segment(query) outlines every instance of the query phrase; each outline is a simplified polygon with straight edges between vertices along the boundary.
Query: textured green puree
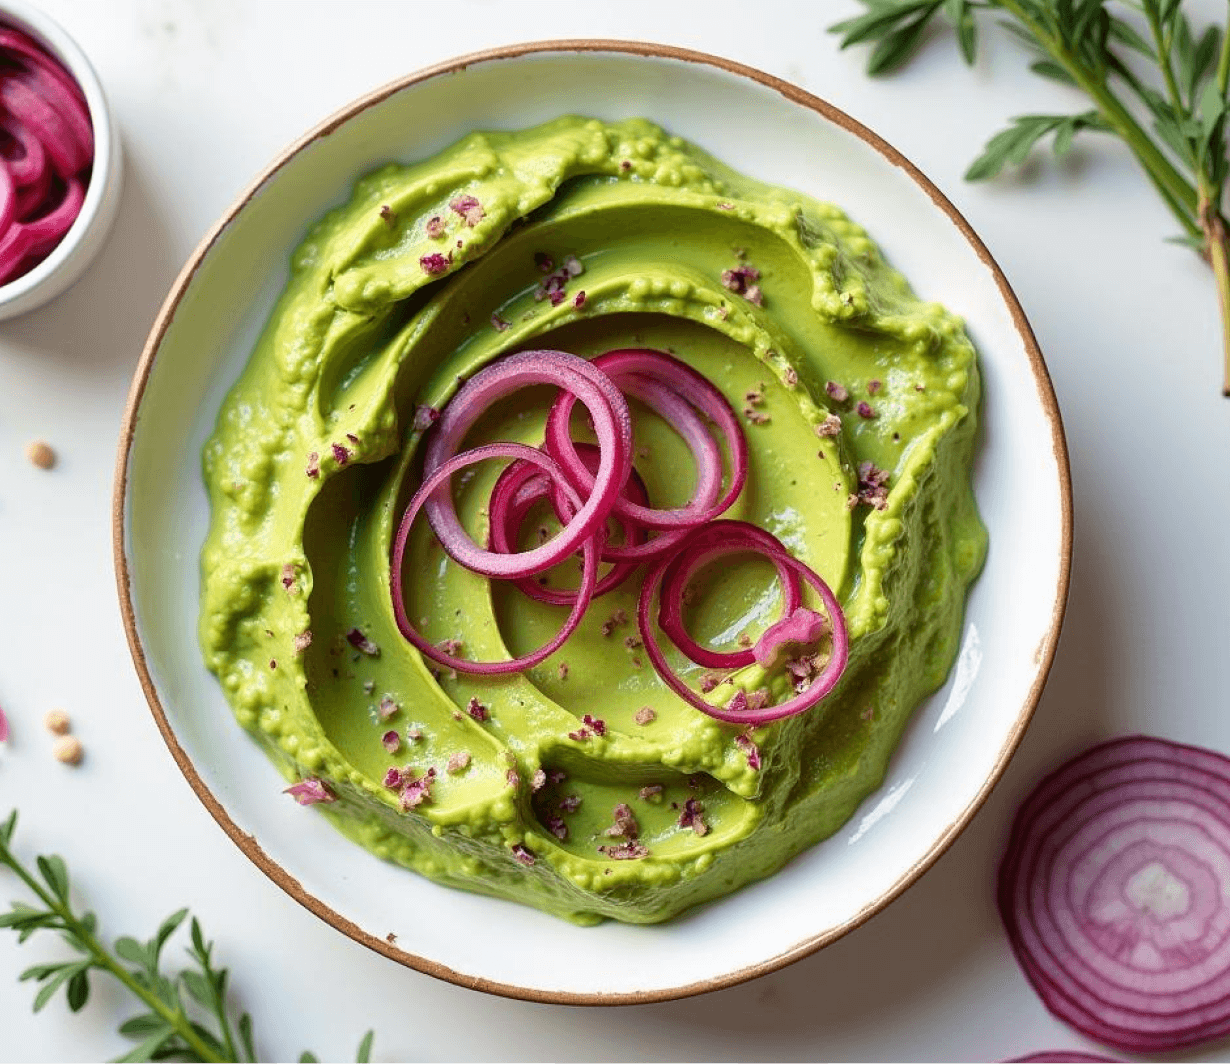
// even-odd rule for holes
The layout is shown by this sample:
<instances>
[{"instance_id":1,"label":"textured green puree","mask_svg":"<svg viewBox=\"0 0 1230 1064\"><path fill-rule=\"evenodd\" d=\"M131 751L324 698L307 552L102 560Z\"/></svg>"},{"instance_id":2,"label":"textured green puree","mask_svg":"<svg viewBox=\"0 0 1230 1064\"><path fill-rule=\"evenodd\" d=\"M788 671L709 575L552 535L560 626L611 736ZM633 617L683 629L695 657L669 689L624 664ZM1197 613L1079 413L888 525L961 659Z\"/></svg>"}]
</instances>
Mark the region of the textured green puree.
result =
<instances>
[{"instance_id":1,"label":"textured green puree","mask_svg":"<svg viewBox=\"0 0 1230 1064\"><path fill-rule=\"evenodd\" d=\"M201 646L241 724L259 739L288 778L321 777L338 800L318 807L361 846L439 882L536 906L575 921L659 921L767 875L839 827L878 784L912 710L944 681L956 653L967 586L980 568L987 544L969 483L979 385L975 353L955 315L917 299L863 231L835 207L746 178L643 119L610 124L567 116L522 132L473 134L425 163L386 166L357 182L352 199L317 222L293 256L289 282L204 451L213 522L202 554ZM417 406L442 407L475 370L512 351L546 346L584 355L634 345L670 350L705 374L747 418L751 475L728 515L769 529L837 591L851 632L850 666L835 692L812 711L751 732L763 764L754 770L741 731L694 711L666 689L635 644L638 576L591 606L578 631L553 658L524 674L492 679L437 674L398 634L391 609L387 558L398 518L420 478L422 433L413 428ZM464 656L483 660L524 653L547 640L566 614L449 563L423 521L410 542L407 571L409 613L432 640L460 639ZM777 619L779 596L772 568L762 559L731 557L699 574L687 619L698 639L729 650ZM687 448L662 420L633 403L638 468L656 506L681 505L695 475ZM492 408L471 438L540 441L551 389L534 389ZM454 494L464 525L485 544L485 504L498 468L491 462L460 477ZM429 800L406 812L382 780L390 767L437 770ZM618 860L599 850L625 840L608 834L618 803L631 806L647 856ZM583 263L558 306L536 296L544 276L535 255ZM850 505L864 461L890 473L887 506ZM723 285L722 272L745 263L760 271L761 306ZM731 682L785 693L784 674L750 669ZM702 803L705 835L678 823L688 797ZM361 653L344 636L357 627L380 651ZM675 653L676 668L696 686L703 671ZM468 219L449 205L465 194L482 205ZM830 411L842 419L837 438L816 435ZM587 712L608 725L604 736L579 730ZM465 711L472 697L490 710L485 722ZM829 380L849 388L845 403L826 394ZM394 754L380 740L390 728L403 738ZM436 253L448 264L443 274L423 268Z\"/></svg>"}]
</instances>

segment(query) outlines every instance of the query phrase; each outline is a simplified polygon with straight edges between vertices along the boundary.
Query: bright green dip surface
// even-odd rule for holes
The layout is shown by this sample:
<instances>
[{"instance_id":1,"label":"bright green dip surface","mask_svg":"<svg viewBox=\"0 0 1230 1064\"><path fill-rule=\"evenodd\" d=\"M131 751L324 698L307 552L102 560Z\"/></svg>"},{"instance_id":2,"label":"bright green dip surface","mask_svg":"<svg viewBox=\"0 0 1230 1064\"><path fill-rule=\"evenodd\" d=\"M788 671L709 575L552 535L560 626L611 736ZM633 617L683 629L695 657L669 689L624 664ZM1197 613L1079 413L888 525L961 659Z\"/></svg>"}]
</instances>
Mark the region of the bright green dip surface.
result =
<instances>
[{"instance_id":1,"label":"bright green dip surface","mask_svg":"<svg viewBox=\"0 0 1230 1064\"><path fill-rule=\"evenodd\" d=\"M318 807L360 845L440 882L537 906L576 921L655 922L772 873L802 849L833 833L876 786L913 708L944 681L956 651L966 590L984 559L986 540L969 485L979 383L974 352L956 316L916 298L863 231L834 207L747 179L643 119L611 124L569 116L523 132L474 134L426 163L387 166L358 182L352 200L317 223L293 257L291 278L204 451L204 472L214 511L203 555L202 648L241 724L259 738L289 779L320 777L338 798ZM632 637L640 574L591 606L580 628L557 654L526 674L494 679L436 674L400 636L392 617L387 559L397 519L418 482L421 434L413 429L416 406L441 407L476 369L515 350L546 346L588 356L623 345L665 348L702 371L748 419L749 484L727 515L768 528L837 591L852 635L849 666L835 693L809 712L750 733L763 763L754 770L740 731L695 711L665 689ZM424 522L412 539L406 569L409 613L432 640L456 639L474 660L522 654L546 641L567 614L448 563ZM777 578L765 560L733 557L700 573L687 618L696 638L729 650L778 618ZM686 502L695 476L686 446L660 419L633 403L639 469L658 507ZM538 389L493 408L472 438L540 441L551 389ZM495 464L459 478L455 497L465 526L485 544L485 508ZM390 767L437 770L429 800L406 812L382 779ZM539 253L584 264L559 306L538 299ZM607 834L620 802L632 809L647 856L615 860L599 850L626 841ZM852 505L862 462L890 472L887 506ZM722 273L743 263L760 271L761 306L723 286ZM689 797L702 803L705 835L678 822ZM463 194L478 199L484 216L473 224L448 205ZM785 691L783 675L752 671L737 682ZM842 419L838 438L819 438L815 430L831 411ZM357 627L380 653L359 652L344 637ZM582 714L606 721L604 736L580 732ZM426 273L422 257L452 257L445 274ZM676 654L672 660L697 685L703 671ZM472 697L490 710L485 723L465 712ZM826 394L829 380L850 390L844 403ZM392 755L380 739L390 728L402 738ZM444 235L428 236L429 219L442 219ZM603 633L621 608L629 620Z\"/></svg>"}]
</instances>

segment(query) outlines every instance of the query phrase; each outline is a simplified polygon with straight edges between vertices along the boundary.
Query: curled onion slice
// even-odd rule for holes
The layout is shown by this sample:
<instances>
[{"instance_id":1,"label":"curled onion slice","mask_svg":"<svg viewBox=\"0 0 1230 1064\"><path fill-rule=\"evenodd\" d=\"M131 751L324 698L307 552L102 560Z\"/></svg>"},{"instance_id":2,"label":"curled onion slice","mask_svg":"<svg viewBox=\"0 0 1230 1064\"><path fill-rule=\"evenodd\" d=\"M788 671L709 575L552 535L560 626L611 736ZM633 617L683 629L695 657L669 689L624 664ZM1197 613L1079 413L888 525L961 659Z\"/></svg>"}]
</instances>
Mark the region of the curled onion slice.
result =
<instances>
[{"instance_id":1,"label":"curled onion slice","mask_svg":"<svg viewBox=\"0 0 1230 1064\"><path fill-rule=\"evenodd\" d=\"M535 504L545 500L553 501L562 522L570 519L574 512L565 493L566 484L552 480L535 466L517 462L509 465L496 482L488 505L491 548L504 553L512 553L525 517ZM533 578L515 580L516 586L530 598L552 605L573 605L577 596L577 590L547 588ZM591 597L598 598L622 584L639 567L634 563L625 562L616 564L599 579ZM636 544L645 541L646 531L626 518L612 516L622 529L626 544ZM648 494L641 479L634 468L624 489L625 494L642 503L648 503ZM591 444L578 444L578 452L592 471L598 467L599 450Z\"/></svg>"},{"instance_id":2,"label":"curled onion slice","mask_svg":"<svg viewBox=\"0 0 1230 1064\"><path fill-rule=\"evenodd\" d=\"M79 214L85 193L84 185L75 178L70 178L65 187L65 193L59 204L45 214L29 221L12 223L0 238L0 284L10 279L21 270L29 257L47 253L63 237Z\"/></svg>"},{"instance_id":3,"label":"curled onion slice","mask_svg":"<svg viewBox=\"0 0 1230 1064\"><path fill-rule=\"evenodd\" d=\"M597 581L598 562L598 540L593 535L582 543L583 568L581 580L569 617L551 641L529 655L499 662L478 662L455 657L429 641L419 633L409 618L404 599L403 570L406 545L415 518L440 486L447 488L448 481L456 472L485 460L500 458L518 459L538 468L554 479L563 481L563 473L552 459L536 449L515 442L485 445L452 457L442 463L426 478L405 512L395 538L392 552L390 585L396 622L403 637L435 663L460 672L479 675L496 675L522 671L538 664L559 649L579 624L592 598ZM574 490L569 488L571 504L580 509L581 500Z\"/></svg>"},{"instance_id":4,"label":"curled onion slice","mask_svg":"<svg viewBox=\"0 0 1230 1064\"><path fill-rule=\"evenodd\" d=\"M1214 752L1159 739L1132 737L1094 746L1044 779L1018 812L999 875L998 903L1016 957L1046 1006L1061 1019L1103 1044L1138 1053L1168 1052L1222 1038L1230 1032L1230 762Z\"/></svg>"},{"instance_id":5,"label":"curled onion slice","mask_svg":"<svg viewBox=\"0 0 1230 1064\"><path fill-rule=\"evenodd\" d=\"M631 418L625 399L607 375L586 360L563 352L542 350L520 353L486 367L464 384L442 412L427 445L423 475L439 487L424 503L425 513L444 549L457 563L483 576L508 579L535 575L558 564L592 538L602 528L631 471ZM600 462L588 497L558 535L540 547L510 555L480 548L461 528L446 482L433 479L435 472L456 454L467 432L492 404L522 388L537 384L553 384L578 398L589 410L600 449ZM560 467L552 460L552 477Z\"/></svg>"},{"instance_id":6,"label":"curled onion slice","mask_svg":"<svg viewBox=\"0 0 1230 1064\"><path fill-rule=\"evenodd\" d=\"M57 174L66 179L90 164L90 148L77 140L73 126L56 108L19 76L0 77L0 100L6 111L28 127L42 142Z\"/></svg>"},{"instance_id":7,"label":"curled onion slice","mask_svg":"<svg viewBox=\"0 0 1230 1064\"><path fill-rule=\"evenodd\" d=\"M655 529L689 528L717 517L732 505L746 482L748 459L746 438L731 406L715 386L691 367L665 353L650 349L621 349L602 354L591 361L624 391L640 399L671 423L692 449L697 465L697 484L691 501L681 509L663 510L641 507L627 500L615 500L615 512ZM574 486L583 492L589 492L595 480L578 457L570 432L570 417L574 401L565 391L557 399L548 416L544 449L559 461ZM677 405L679 398L717 424L727 441L732 457L731 482L725 494L718 498L722 477L720 453L708 429L701 422L699 432L693 419L681 417ZM660 387L646 390L648 382L654 382ZM662 403L664 394L672 399L669 405Z\"/></svg>"},{"instance_id":8,"label":"curled onion slice","mask_svg":"<svg viewBox=\"0 0 1230 1064\"><path fill-rule=\"evenodd\" d=\"M693 575L708 563L730 553L724 524L720 523L699 530L690 537L686 548L679 551L671 558L664 571L658 616L658 624L674 645L693 662L709 669L741 668L753 664L756 659L753 648L730 652L719 652L703 646L696 642L686 630L683 617L683 605L688 583ZM782 586L782 617L789 617L801 604L801 587L798 575L792 568L774 559L774 563ZM745 542L752 543L764 553L782 549L780 542L769 533L749 524L741 535Z\"/></svg>"},{"instance_id":9,"label":"curled onion slice","mask_svg":"<svg viewBox=\"0 0 1230 1064\"><path fill-rule=\"evenodd\" d=\"M4 160L15 184L19 186L28 186L40 181L47 169L47 157L41 141L19 122L7 116L0 120L0 127L11 139L12 143L20 148L20 153L15 156L9 151L4 152Z\"/></svg>"},{"instance_id":10,"label":"curled onion slice","mask_svg":"<svg viewBox=\"0 0 1230 1064\"><path fill-rule=\"evenodd\" d=\"M741 521L718 521L702 527L695 534L711 535L725 542L724 554L759 553L791 569L816 591L829 618L832 632L832 648L829 661L806 689L780 704L758 708L711 705L671 670L653 629L652 605L670 561L659 563L646 578L638 604L638 625L645 650L661 679L677 694L695 708L727 723L746 725L764 724L803 712L815 705L833 690L845 669L848 658L848 634L843 613L833 594L821 577L793 556L769 533ZM764 536L768 536L776 546L765 546ZM687 550L686 539L682 550Z\"/></svg>"}]
</instances>

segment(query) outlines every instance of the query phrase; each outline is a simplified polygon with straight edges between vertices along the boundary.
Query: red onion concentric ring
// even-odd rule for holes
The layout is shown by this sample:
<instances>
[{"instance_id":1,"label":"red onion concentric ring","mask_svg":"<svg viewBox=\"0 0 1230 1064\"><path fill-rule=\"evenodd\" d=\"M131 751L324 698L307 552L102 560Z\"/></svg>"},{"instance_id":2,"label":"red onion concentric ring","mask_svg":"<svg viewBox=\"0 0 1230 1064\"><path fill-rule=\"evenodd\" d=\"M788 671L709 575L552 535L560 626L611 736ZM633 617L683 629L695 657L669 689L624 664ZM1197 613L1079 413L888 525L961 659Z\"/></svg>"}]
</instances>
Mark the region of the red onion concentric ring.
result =
<instances>
[{"instance_id":1,"label":"red onion concentric ring","mask_svg":"<svg viewBox=\"0 0 1230 1064\"><path fill-rule=\"evenodd\" d=\"M595 357L591 363L607 374L621 389L635 395L666 418L692 448L697 464L697 483L693 499L681 509L663 510L639 507L625 500L616 500L615 512L656 530L689 527L716 518L734 503L746 482L748 459L747 441L733 409L716 387L691 367L665 353L649 349L620 349ZM660 408L655 393L639 394L640 380L657 382L716 423L727 439L732 458L731 483L720 499L721 457L717 454L716 485L711 484L715 475L709 446L715 446L707 429L698 437L689 424L670 411ZM593 478L575 453L569 425L574 398L562 391L548 415L544 448L561 463L574 486L583 492L590 491ZM704 502L712 488L713 499Z\"/></svg>"},{"instance_id":2,"label":"red onion concentric ring","mask_svg":"<svg viewBox=\"0 0 1230 1064\"><path fill-rule=\"evenodd\" d=\"M423 507L430 523L449 556L468 569L484 576L509 579L536 575L566 559L601 528L630 474L632 431L630 414L625 399L607 375L584 359L558 351L534 351L517 354L484 368L464 385L443 410L426 447L423 476L428 479L457 452L467 432L493 403L520 389L535 384L553 384L576 396L589 410L602 454L592 490L573 518L552 541L528 551L510 555L479 548L460 526L447 485L442 481ZM552 476L559 467L552 461Z\"/></svg>"},{"instance_id":3,"label":"red onion concentric ring","mask_svg":"<svg viewBox=\"0 0 1230 1064\"><path fill-rule=\"evenodd\" d=\"M1149 1053L1176 1050L1230 1035L1230 760L1209 751L1142 736L1096 745L1046 778L1019 810L1000 871L998 903L1013 948L1028 978L1052 1013L1098 1041L1130 1052Z\"/></svg>"},{"instance_id":4,"label":"red onion concentric ring","mask_svg":"<svg viewBox=\"0 0 1230 1064\"><path fill-rule=\"evenodd\" d=\"M405 511L393 545L390 585L396 622L401 634L424 655L442 666L469 674L494 675L523 671L543 661L562 646L579 624L590 603L597 581L598 561L598 538L592 535L582 542L583 566L581 581L572 610L564 624L551 641L529 655L500 662L479 662L458 658L449 654L423 637L410 620L405 605L402 572L409 533L416 516L439 486L445 486L454 473L485 460L497 458L519 459L539 468L549 476L563 482L563 473L555 462L537 449L515 443L499 443L482 446L446 460L425 480ZM580 510L580 497L570 488L570 502Z\"/></svg>"},{"instance_id":5,"label":"red onion concentric ring","mask_svg":"<svg viewBox=\"0 0 1230 1064\"><path fill-rule=\"evenodd\" d=\"M534 505L543 500L552 500L562 523L570 519L574 511L565 492L571 486L550 480L538 467L515 462L506 468L495 484L488 504L491 549L512 554L525 517ZM523 578L513 583L530 598L552 605L571 606L576 600L577 590L547 588L533 578ZM596 599L622 584L639 568L634 562L615 564L597 583L592 597ZM626 543L633 545L644 542L646 530L627 519L612 515L623 531ZM641 503L648 503L648 494L639 475L634 468L624 488L624 494ZM597 470L600 450L591 444L578 444L578 452L591 470ZM605 542L599 560L604 560Z\"/></svg>"},{"instance_id":6,"label":"red onion concentric ring","mask_svg":"<svg viewBox=\"0 0 1230 1064\"><path fill-rule=\"evenodd\" d=\"M690 578L706 564L729 553L730 549L721 524L703 528L690 537L686 549L676 552L667 564L663 575L657 623L674 645L692 661L706 668L715 669L741 668L755 663L754 648L729 652L719 652L700 645L687 632L683 618L684 595ZM773 558L782 587L782 616L787 617L801 604L801 585L796 570ZM744 535L748 541L757 543L762 553L767 553L782 549L780 542L769 533L749 524Z\"/></svg>"},{"instance_id":7,"label":"red onion concentric ring","mask_svg":"<svg viewBox=\"0 0 1230 1064\"><path fill-rule=\"evenodd\" d=\"M662 680L677 694L695 708L715 718L732 724L751 725L764 724L803 712L815 705L833 690L845 669L848 658L848 634L843 613L827 584L810 568L792 556L775 540L776 548L765 548L762 537L770 534L747 523L738 521L718 521L698 530L726 538L727 553L752 552L762 554L793 569L796 574L811 585L820 598L831 625L832 650L829 661L807 689L783 703L759 708L736 709L712 705L684 683L671 669L658 642L652 621L652 605L669 562L659 563L646 578L638 604L638 625L645 650Z\"/></svg>"}]
</instances>

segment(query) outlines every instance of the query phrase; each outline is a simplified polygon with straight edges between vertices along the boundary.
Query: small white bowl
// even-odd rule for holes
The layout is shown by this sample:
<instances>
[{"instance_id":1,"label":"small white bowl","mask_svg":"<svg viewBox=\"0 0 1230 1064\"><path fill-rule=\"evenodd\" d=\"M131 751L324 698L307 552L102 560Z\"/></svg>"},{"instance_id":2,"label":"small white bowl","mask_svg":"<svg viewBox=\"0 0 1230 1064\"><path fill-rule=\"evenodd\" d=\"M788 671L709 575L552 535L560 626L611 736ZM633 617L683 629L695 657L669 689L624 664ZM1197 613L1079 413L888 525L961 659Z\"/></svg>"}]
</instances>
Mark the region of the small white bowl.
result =
<instances>
[{"instance_id":1,"label":"small white bowl","mask_svg":"<svg viewBox=\"0 0 1230 1064\"><path fill-rule=\"evenodd\" d=\"M79 278L104 244L117 214L120 199L122 172L122 151L117 129L101 84L89 60L73 39L51 17L22 3L0 2L0 21L23 31L43 46L67 69L84 93L91 118L95 149L91 178L79 216L54 250L33 269L0 287L0 320L11 318L42 305L64 292Z\"/></svg>"}]
</instances>

